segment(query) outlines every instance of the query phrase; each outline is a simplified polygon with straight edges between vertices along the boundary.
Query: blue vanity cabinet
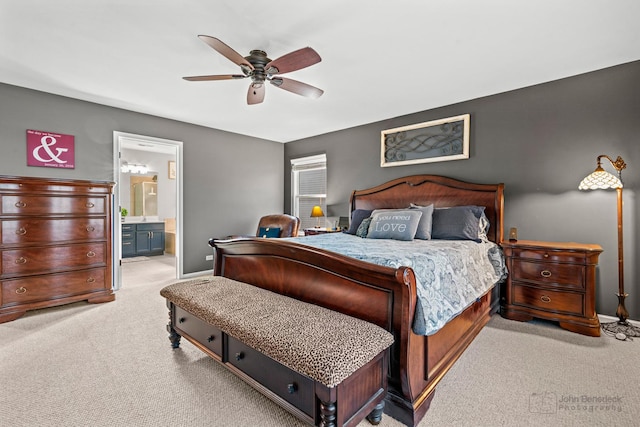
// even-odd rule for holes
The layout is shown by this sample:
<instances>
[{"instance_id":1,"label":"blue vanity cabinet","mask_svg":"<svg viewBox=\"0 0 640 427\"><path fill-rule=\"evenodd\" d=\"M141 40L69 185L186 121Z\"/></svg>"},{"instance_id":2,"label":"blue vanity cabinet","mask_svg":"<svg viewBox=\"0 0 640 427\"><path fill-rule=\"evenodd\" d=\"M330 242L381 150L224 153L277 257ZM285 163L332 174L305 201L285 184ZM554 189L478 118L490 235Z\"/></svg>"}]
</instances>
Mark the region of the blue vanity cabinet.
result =
<instances>
[{"instance_id":1,"label":"blue vanity cabinet","mask_svg":"<svg viewBox=\"0 0 640 427\"><path fill-rule=\"evenodd\" d=\"M121 228L122 244L122 254L121 254L123 258L136 256L135 235L135 224L122 224Z\"/></svg>"},{"instance_id":2,"label":"blue vanity cabinet","mask_svg":"<svg viewBox=\"0 0 640 427\"><path fill-rule=\"evenodd\" d=\"M138 223L136 226L136 256L157 255L162 255L164 252L164 223Z\"/></svg>"},{"instance_id":3,"label":"blue vanity cabinet","mask_svg":"<svg viewBox=\"0 0 640 427\"><path fill-rule=\"evenodd\" d=\"M164 222L157 223L134 223L122 225L122 257L164 255L165 243Z\"/></svg>"}]
</instances>

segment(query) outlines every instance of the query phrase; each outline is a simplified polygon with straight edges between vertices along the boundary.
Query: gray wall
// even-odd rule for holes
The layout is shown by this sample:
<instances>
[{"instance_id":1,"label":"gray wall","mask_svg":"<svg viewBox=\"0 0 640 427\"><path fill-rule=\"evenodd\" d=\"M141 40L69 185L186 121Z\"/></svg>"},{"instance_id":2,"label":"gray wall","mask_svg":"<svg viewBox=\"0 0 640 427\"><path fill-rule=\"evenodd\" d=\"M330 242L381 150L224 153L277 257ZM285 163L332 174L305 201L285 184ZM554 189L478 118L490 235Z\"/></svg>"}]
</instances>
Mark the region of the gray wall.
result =
<instances>
[{"instance_id":1,"label":"gray wall","mask_svg":"<svg viewBox=\"0 0 640 427\"><path fill-rule=\"evenodd\" d=\"M254 233L258 218L266 213L283 212L283 148L282 144L132 112L8 85L0 84L0 145L2 152L0 159L0 174L6 175L113 181L113 131L117 131L183 141L184 249L183 253L184 273L191 273L211 269L213 264L204 257L212 252L207 243L209 237ZM26 129L56 132L75 136L76 169L66 170L26 166Z\"/></svg>"},{"instance_id":2,"label":"gray wall","mask_svg":"<svg viewBox=\"0 0 640 427\"><path fill-rule=\"evenodd\" d=\"M597 312L614 316L617 305L617 232L615 191L579 192L577 187L581 179L595 169L597 155L621 156L629 166L623 171L624 191L624 229L625 291L630 294L626 302L631 318L640 319L640 292L638 267L640 260L638 218L640 210L640 200L637 196L640 180L640 61L549 83L413 114L285 144L285 176L289 175L290 158L323 152L327 154L328 191L327 204L346 204L352 190L367 188L401 176L426 173L446 175L472 182L505 184L505 232L511 227L517 227L520 239L579 242L600 244L605 251L600 257L597 285ZM466 160L384 168L380 168L380 130L463 114L471 113L470 158ZM290 207L290 182L285 178L285 210ZM610 164L603 165L609 172L616 173Z\"/></svg>"}]
</instances>

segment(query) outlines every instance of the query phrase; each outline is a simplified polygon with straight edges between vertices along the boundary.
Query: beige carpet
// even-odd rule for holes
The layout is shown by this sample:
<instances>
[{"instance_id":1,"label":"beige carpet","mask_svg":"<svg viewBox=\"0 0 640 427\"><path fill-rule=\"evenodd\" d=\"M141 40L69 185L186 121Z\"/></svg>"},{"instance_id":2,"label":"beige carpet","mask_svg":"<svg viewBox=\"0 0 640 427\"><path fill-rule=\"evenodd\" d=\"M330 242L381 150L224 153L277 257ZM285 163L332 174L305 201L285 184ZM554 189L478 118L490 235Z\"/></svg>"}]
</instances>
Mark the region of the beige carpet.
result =
<instances>
[{"instance_id":1,"label":"beige carpet","mask_svg":"<svg viewBox=\"0 0 640 427\"><path fill-rule=\"evenodd\" d=\"M113 303L94 305L80 303L32 312L15 321L0 325L0 426L256 426L263 427L304 425L288 414L185 341L177 351L171 349L165 328L168 318L164 301L158 291L172 280L173 268L164 260L152 260L123 265L124 286ZM549 323L518 323L495 316L438 387L430 410L420 426L635 426L640 418L640 340L621 342L609 337L590 338L564 331ZM385 414L381 427L402 426ZM364 420L359 427L370 425Z\"/></svg>"}]
</instances>

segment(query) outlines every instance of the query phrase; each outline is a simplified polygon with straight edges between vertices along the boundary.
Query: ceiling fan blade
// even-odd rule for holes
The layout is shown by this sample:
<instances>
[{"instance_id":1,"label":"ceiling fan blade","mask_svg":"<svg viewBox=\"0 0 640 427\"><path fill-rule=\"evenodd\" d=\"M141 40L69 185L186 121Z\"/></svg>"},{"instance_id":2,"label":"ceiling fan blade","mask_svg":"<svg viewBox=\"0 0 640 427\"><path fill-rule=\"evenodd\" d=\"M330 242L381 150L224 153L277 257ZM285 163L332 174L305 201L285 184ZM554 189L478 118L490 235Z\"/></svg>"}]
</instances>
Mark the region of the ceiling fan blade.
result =
<instances>
[{"instance_id":1,"label":"ceiling fan blade","mask_svg":"<svg viewBox=\"0 0 640 427\"><path fill-rule=\"evenodd\" d=\"M234 74L228 74L226 75L213 75L195 76L183 77L184 80L191 81L210 81L221 80L242 79L248 77L244 75Z\"/></svg>"},{"instance_id":2,"label":"ceiling fan blade","mask_svg":"<svg viewBox=\"0 0 640 427\"><path fill-rule=\"evenodd\" d=\"M223 42L216 38L210 36L204 35L198 35L199 38L228 59L241 67L244 66L252 70L254 69L253 65L247 61L244 57Z\"/></svg>"},{"instance_id":3,"label":"ceiling fan blade","mask_svg":"<svg viewBox=\"0 0 640 427\"><path fill-rule=\"evenodd\" d=\"M293 93L307 97L312 98L318 98L325 92L320 89L302 82L296 80L279 77L275 77L269 80L273 85Z\"/></svg>"},{"instance_id":4,"label":"ceiling fan blade","mask_svg":"<svg viewBox=\"0 0 640 427\"><path fill-rule=\"evenodd\" d=\"M249 88L247 95L247 103L250 105L258 104L263 102L265 95L265 87L264 83L252 83Z\"/></svg>"},{"instance_id":5,"label":"ceiling fan blade","mask_svg":"<svg viewBox=\"0 0 640 427\"><path fill-rule=\"evenodd\" d=\"M282 74L308 67L321 61L321 58L317 52L310 47L306 47L289 53L278 58L268 63L265 68L268 74Z\"/></svg>"}]
</instances>

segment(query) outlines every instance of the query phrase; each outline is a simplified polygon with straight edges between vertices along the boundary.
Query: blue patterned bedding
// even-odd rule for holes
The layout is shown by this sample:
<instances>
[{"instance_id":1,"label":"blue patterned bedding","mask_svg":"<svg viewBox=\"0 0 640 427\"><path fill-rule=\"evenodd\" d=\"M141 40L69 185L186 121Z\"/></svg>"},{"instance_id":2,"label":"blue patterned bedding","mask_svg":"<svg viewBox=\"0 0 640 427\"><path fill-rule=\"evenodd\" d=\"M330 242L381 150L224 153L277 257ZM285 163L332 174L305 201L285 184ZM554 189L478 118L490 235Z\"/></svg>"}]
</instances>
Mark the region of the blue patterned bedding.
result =
<instances>
[{"instance_id":1,"label":"blue patterned bedding","mask_svg":"<svg viewBox=\"0 0 640 427\"><path fill-rule=\"evenodd\" d=\"M309 237L286 239L298 243L339 253L354 258L376 264L396 268L403 266L411 267L416 274L418 301L412 328L417 335L432 335L505 277L507 272L501 248L492 242L457 241L449 240L423 240L403 241L387 239L367 239L344 233L330 233Z\"/></svg>"}]
</instances>

